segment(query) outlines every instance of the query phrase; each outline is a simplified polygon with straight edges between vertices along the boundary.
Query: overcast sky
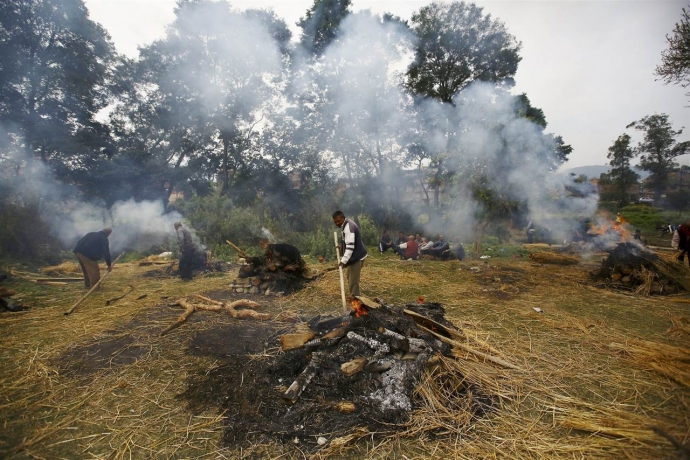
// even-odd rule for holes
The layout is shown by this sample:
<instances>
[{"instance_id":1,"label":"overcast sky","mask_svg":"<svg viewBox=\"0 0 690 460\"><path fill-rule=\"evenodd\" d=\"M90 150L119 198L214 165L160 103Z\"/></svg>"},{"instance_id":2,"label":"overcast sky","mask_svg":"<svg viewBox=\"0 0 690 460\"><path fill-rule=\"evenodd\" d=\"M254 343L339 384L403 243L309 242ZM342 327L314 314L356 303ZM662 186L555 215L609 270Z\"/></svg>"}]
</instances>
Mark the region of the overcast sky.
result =
<instances>
[{"instance_id":1,"label":"overcast sky","mask_svg":"<svg viewBox=\"0 0 690 460\"><path fill-rule=\"evenodd\" d=\"M510 0L483 0L474 2L494 17L504 22L509 32L522 42L521 60L516 77L515 93L526 93L534 106L544 110L548 124L547 131L559 135L574 148L566 167L607 164L607 150L618 136L626 132L626 125L647 115L667 113L676 129L685 128L678 141L690 140L690 104L683 88L677 85L667 85L655 80L654 69L661 61L661 52L667 48L666 36L680 19L686 0L611 1L556 0L540 1ZM99 22L110 34L118 51L132 57L138 56L137 47L164 36L165 28L174 18L175 0L84 0L93 20ZM312 4L314 0L236 0L230 2L235 8L271 8L299 35L295 23ZM352 0L352 10L369 9L377 13L390 12L405 19L430 1L410 0ZM690 165L690 160L686 154L681 160L681 164ZM635 140L640 138L633 131L628 130Z\"/></svg>"}]
</instances>

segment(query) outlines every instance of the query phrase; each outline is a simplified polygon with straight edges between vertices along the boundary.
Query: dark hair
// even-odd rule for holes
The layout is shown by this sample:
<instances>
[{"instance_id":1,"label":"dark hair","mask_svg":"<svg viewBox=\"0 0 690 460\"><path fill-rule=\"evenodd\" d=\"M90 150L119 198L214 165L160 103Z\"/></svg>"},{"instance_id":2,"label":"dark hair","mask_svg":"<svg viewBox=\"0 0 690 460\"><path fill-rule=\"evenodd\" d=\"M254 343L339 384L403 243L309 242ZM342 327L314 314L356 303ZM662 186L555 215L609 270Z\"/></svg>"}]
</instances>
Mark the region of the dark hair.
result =
<instances>
[{"instance_id":1,"label":"dark hair","mask_svg":"<svg viewBox=\"0 0 690 460\"><path fill-rule=\"evenodd\" d=\"M341 211L339 210L335 212L334 212L332 216L334 218L338 217L342 217L345 218L345 214Z\"/></svg>"}]
</instances>

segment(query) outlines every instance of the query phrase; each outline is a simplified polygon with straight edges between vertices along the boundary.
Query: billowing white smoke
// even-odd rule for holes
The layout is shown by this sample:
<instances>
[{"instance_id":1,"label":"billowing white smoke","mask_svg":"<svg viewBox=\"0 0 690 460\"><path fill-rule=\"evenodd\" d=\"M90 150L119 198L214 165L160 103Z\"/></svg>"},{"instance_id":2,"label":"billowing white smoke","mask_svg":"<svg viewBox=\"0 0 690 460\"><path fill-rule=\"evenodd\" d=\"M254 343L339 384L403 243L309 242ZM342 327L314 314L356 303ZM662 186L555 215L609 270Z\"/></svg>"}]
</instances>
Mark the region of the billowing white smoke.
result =
<instances>
[{"instance_id":1,"label":"billowing white smoke","mask_svg":"<svg viewBox=\"0 0 690 460\"><path fill-rule=\"evenodd\" d=\"M385 171L386 164L405 163L406 145L415 137L420 140L431 157L444 156L444 167L455 177L452 186L444 190L445 199L451 199L450 220L455 226L444 231L468 238L476 219L486 211L472 198L477 186L492 190L503 199L527 202L532 218L537 224L548 221L554 234L570 235L569 224L558 218L564 215L590 215L595 211L598 199L596 193L575 197L566 189L572 185L572 179L553 173L557 162L553 137L544 133L541 127L517 114L515 97L491 84L476 82L457 94L454 106L430 99L416 105L402 88L402 75L412 56L413 39L407 30L394 23L386 23L367 11L348 15L342 23L339 38L325 50L323 57L302 72L297 89L309 100L314 100L321 121L330 126L331 137L325 142L324 150L332 153L340 175L372 175L392 185L401 179ZM328 98L318 98L318 87L328 92ZM439 232L440 228L428 228L429 232Z\"/></svg>"},{"instance_id":2,"label":"billowing white smoke","mask_svg":"<svg viewBox=\"0 0 690 460\"><path fill-rule=\"evenodd\" d=\"M165 213L163 203L159 201L148 201L136 202L132 199L115 203L108 213L104 208L82 203L75 203L67 207L71 209L69 213L62 213L56 216L57 222L56 231L61 242L69 247L77 239L89 232L101 230L105 227L112 227L112 233L109 238L111 252L115 253L127 250L147 250L152 247L162 244L169 238L175 238L174 223L181 220L181 216L178 212Z\"/></svg>"}]
</instances>

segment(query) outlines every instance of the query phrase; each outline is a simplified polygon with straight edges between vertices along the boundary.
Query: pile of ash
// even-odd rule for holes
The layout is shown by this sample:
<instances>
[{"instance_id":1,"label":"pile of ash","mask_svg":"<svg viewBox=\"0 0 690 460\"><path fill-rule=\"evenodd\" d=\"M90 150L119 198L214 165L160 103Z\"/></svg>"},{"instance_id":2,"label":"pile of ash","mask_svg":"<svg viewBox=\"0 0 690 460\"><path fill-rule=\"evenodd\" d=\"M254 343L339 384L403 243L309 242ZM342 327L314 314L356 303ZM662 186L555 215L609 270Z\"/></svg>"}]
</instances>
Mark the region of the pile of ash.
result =
<instances>
[{"instance_id":1,"label":"pile of ash","mask_svg":"<svg viewBox=\"0 0 690 460\"><path fill-rule=\"evenodd\" d=\"M455 328L444 319L444 310L440 304L410 304L400 307L381 305L368 300L351 314L343 316L317 317L288 331L264 331L260 336L265 353L253 350L265 359L232 355L219 359L220 367L188 379L188 389L183 395L191 410L202 410L218 404L226 417L225 443L235 446L248 446L271 442L298 444L302 450L318 450L325 441L316 441L327 433L329 441L363 427L370 432L389 433L404 429L410 414L417 406L415 389L427 371L439 363L438 355L451 356L451 348L434 334L446 335ZM474 390L472 410L474 416L481 416L493 403L490 397L477 398ZM459 401L468 396L469 384L453 385L450 397ZM278 337L283 351L273 355L266 355L265 350L276 344ZM251 335L256 337L258 333L254 324ZM464 376L458 376L458 381L464 381Z\"/></svg>"},{"instance_id":2,"label":"pile of ash","mask_svg":"<svg viewBox=\"0 0 690 460\"><path fill-rule=\"evenodd\" d=\"M674 294L685 291L690 291L690 282L687 269L677 263L666 261L639 244L632 242L619 243L608 251L608 257L602 261L601 268L589 274L592 279L606 281L609 286L620 289L624 289L648 295L653 294Z\"/></svg>"}]
</instances>

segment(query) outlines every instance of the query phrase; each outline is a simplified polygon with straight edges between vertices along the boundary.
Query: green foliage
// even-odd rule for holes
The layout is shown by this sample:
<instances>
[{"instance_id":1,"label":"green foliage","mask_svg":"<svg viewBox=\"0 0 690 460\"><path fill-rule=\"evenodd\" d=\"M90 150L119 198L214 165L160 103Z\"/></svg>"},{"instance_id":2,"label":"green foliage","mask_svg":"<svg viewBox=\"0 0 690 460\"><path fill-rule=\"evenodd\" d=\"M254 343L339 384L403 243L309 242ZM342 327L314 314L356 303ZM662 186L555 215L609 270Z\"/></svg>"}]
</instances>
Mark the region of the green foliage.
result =
<instances>
[{"instance_id":1,"label":"green foliage","mask_svg":"<svg viewBox=\"0 0 690 460\"><path fill-rule=\"evenodd\" d=\"M492 257L490 258L504 258L519 255L524 256L528 254L527 250L521 246L506 244L502 244L497 237L488 235L484 238L480 247L480 255L487 255ZM465 245L466 252L468 252L468 246Z\"/></svg>"},{"instance_id":2,"label":"green foliage","mask_svg":"<svg viewBox=\"0 0 690 460\"><path fill-rule=\"evenodd\" d=\"M635 149L635 153L640 156L640 168L650 173L648 180L655 192L655 199L659 200L667 185L669 175L677 166L674 159L680 155L687 153L690 149L690 141L676 143L675 138L682 134L682 130L673 130L667 114L655 114L641 119L626 126L643 132L644 136Z\"/></svg>"},{"instance_id":3,"label":"green foliage","mask_svg":"<svg viewBox=\"0 0 690 460\"><path fill-rule=\"evenodd\" d=\"M144 259L146 255L138 251L128 251L130 252L126 252L119 258L118 263L125 263L132 262Z\"/></svg>"},{"instance_id":4,"label":"green foliage","mask_svg":"<svg viewBox=\"0 0 690 460\"><path fill-rule=\"evenodd\" d=\"M410 22L412 31L418 39L414 62L409 66L407 84L413 93L436 99L446 103L451 103L456 93L475 80L498 82L514 76L520 59L518 53L520 45L513 36L508 33L503 23L493 20L490 15L484 15L482 7L457 1L450 3L432 3L423 7L413 15Z\"/></svg>"},{"instance_id":5,"label":"green foliage","mask_svg":"<svg viewBox=\"0 0 690 460\"><path fill-rule=\"evenodd\" d=\"M297 24L302 30L301 44L306 50L315 55L320 55L328 45L336 39L340 23L350 12L350 8L351 0L314 0L313 4L304 17L299 20Z\"/></svg>"},{"instance_id":6,"label":"green foliage","mask_svg":"<svg viewBox=\"0 0 690 460\"><path fill-rule=\"evenodd\" d=\"M91 20L82 0L3 0L0 4L0 91L0 103L3 121L12 121L4 125L16 147L25 150L27 162L36 159L52 166L63 179L71 179L74 171L92 171L108 153L108 129L95 119L96 114L111 101L115 51L109 37L100 25ZM86 173L80 179L96 181Z\"/></svg>"},{"instance_id":7,"label":"green foliage","mask_svg":"<svg viewBox=\"0 0 690 460\"><path fill-rule=\"evenodd\" d=\"M42 261L51 264L56 264L60 262L60 242L51 235L49 225L41 218L38 201L27 204L21 204L2 200L0 206L0 257L33 259L34 262Z\"/></svg>"},{"instance_id":8,"label":"green foliage","mask_svg":"<svg viewBox=\"0 0 690 460\"><path fill-rule=\"evenodd\" d=\"M320 228L311 236L309 255L314 258L318 258L319 256L323 256L325 260L335 260L336 258L335 244L334 242L333 233L324 228Z\"/></svg>"},{"instance_id":9,"label":"green foliage","mask_svg":"<svg viewBox=\"0 0 690 460\"><path fill-rule=\"evenodd\" d=\"M666 198L664 202L664 207L673 210L678 211L680 216L680 212L690 210L690 189L680 189L680 190L668 193Z\"/></svg>"},{"instance_id":10,"label":"green foliage","mask_svg":"<svg viewBox=\"0 0 690 460\"><path fill-rule=\"evenodd\" d=\"M662 64L656 68L656 74L660 76L666 83L675 83L687 87L690 83L690 13L683 7L681 21L675 25L672 36L666 36L668 43L668 49L662 52Z\"/></svg>"},{"instance_id":11,"label":"green foliage","mask_svg":"<svg viewBox=\"0 0 690 460\"><path fill-rule=\"evenodd\" d=\"M366 216L359 216L359 226L362 239L365 246L375 246L378 244L380 235L378 228L372 219L371 219Z\"/></svg>"}]
</instances>

